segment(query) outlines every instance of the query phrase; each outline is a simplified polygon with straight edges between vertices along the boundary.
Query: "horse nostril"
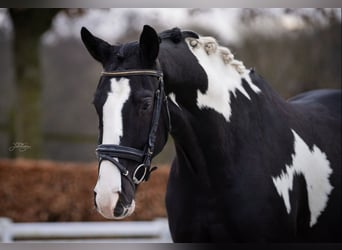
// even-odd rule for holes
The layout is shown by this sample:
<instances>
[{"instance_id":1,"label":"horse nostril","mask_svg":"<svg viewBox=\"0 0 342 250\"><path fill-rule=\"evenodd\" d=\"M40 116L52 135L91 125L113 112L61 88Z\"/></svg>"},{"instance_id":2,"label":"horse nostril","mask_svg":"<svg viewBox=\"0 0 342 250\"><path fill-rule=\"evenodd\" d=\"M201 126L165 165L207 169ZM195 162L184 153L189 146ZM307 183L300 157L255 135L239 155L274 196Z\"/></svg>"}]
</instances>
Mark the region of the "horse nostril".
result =
<instances>
[{"instance_id":1,"label":"horse nostril","mask_svg":"<svg viewBox=\"0 0 342 250\"><path fill-rule=\"evenodd\" d=\"M94 205L96 209L97 207L96 200L96 196L97 194L94 190Z\"/></svg>"}]
</instances>

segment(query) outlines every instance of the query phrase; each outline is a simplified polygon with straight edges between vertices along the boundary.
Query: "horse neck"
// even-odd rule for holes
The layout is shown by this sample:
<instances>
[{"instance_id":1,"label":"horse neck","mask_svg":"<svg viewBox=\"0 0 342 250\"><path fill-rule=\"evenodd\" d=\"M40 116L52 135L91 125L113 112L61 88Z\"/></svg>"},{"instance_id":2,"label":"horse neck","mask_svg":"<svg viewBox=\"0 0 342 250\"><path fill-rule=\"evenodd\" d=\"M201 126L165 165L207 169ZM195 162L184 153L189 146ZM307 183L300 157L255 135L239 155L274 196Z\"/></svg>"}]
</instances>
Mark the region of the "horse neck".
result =
<instances>
[{"instance_id":1,"label":"horse neck","mask_svg":"<svg viewBox=\"0 0 342 250\"><path fill-rule=\"evenodd\" d=\"M234 166L248 150L258 150L258 148L252 149L263 143L267 143L272 144L270 138L275 140L274 136L289 131L286 116L289 107L260 77L253 72L250 72L248 80L244 79L242 87L233 91L228 93L229 97L225 94L225 88L215 94L223 94L215 98L230 98L224 102L227 107L211 106L204 106L199 105L199 98L200 92L188 90L176 90L172 99L177 102L172 103L171 114L173 125L172 135L176 143L176 150L186 156L188 163L195 172L209 176L214 173L216 179L220 168L223 176L230 171L229 166ZM212 171L214 167L216 170Z\"/></svg>"}]
</instances>

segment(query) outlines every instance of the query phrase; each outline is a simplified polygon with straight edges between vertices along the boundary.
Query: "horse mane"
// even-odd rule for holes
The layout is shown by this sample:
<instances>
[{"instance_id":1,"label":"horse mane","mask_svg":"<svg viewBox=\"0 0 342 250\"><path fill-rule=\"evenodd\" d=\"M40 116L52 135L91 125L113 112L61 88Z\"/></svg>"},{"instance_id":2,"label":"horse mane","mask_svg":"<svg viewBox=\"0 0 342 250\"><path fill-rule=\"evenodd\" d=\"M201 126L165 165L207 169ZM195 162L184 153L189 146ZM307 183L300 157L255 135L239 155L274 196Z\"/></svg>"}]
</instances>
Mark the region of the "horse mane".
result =
<instances>
[{"instance_id":1,"label":"horse mane","mask_svg":"<svg viewBox=\"0 0 342 250\"><path fill-rule=\"evenodd\" d=\"M182 34L181 30L177 27L174 28L169 30L166 30L160 33L159 36L160 39L169 39L173 42L175 43L179 43L182 39Z\"/></svg>"},{"instance_id":2,"label":"horse mane","mask_svg":"<svg viewBox=\"0 0 342 250\"><path fill-rule=\"evenodd\" d=\"M219 45L216 39L212 37L208 36L202 36L197 39L193 38L187 38L189 39L189 43L193 48L198 47L202 47L208 55L214 54L215 53L219 53L222 60L223 60L224 64L230 65L241 75L245 74L247 70L245 66L242 61L235 59L233 54L229 48Z\"/></svg>"},{"instance_id":3,"label":"horse mane","mask_svg":"<svg viewBox=\"0 0 342 250\"><path fill-rule=\"evenodd\" d=\"M181 42L183 37L188 38L186 37L199 38L199 35L196 33L192 31L183 30L185 31L183 31L177 27L174 28L169 30L166 30L160 33L159 36L160 39L170 39L172 42L177 43Z\"/></svg>"},{"instance_id":4,"label":"horse mane","mask_svg":"<svg viewBox=\"0 0 342 250\"><path fill-rule=\"evenodd\" d=\"M189 39L189 43L193 48L201 46L206 52L209 55L216 53L220 53L221 57L225 65L231 65L241 76L248 72L245 66L242 61L235 59L234 55L229 48L223 46L219 44L215 38L210 36L201 36L195 32L191 31L182 31L177 26L175 28L163 31L159 35L159 39L170 39L173 43L178 43L182 41L182 38Z\"/></svg>"}]
</instances>

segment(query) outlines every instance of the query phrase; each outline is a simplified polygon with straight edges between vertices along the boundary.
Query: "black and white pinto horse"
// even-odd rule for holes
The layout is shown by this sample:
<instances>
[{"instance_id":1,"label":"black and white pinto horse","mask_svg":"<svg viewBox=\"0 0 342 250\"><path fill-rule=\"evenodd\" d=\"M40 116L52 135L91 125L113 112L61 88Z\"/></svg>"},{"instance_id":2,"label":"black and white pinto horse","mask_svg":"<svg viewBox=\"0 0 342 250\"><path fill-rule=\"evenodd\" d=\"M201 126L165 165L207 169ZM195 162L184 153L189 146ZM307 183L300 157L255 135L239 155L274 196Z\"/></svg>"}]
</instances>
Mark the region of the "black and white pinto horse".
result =
<instances>
[{"instance_id":1,"label":"black and white pinto horse","mask_svg":"<svg viewBox=\"0 0 342 250\"><path fill-rule=\"evenodd\" d=\"M97 149L99 160L98 180L94 190L96 208L106 218L123 218L131 214L135 207L134 194L139 183L147 179L153 169L150 165L151 158L160 152L165 144L169 132L175 140L176 156L171 167L166 196L166 206L171 234L174 242L210 242L214 241L235 242L270 241L334 242L342 240L341 205L341 90L316 90L301 94L287 101L283 100L255 71L246 69L241 61L236 60L228 48L220 46L214 38L200 36L196 33L175 28L158 34L149 26L144 26L139 41L114 46L94 36L84 27L81 31L82 40L92 56L103 65L103 71L95 94L94 103L99 119L99 145Z\"/></svg>"}]
</instances>

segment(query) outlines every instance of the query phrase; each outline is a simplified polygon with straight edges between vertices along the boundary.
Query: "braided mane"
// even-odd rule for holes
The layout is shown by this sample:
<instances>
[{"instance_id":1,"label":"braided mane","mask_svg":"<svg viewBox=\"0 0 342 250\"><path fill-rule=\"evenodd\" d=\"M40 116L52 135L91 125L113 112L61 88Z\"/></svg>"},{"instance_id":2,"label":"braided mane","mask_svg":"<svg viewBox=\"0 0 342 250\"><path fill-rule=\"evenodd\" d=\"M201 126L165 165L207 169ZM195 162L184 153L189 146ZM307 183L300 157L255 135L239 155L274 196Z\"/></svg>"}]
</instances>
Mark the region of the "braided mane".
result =
<instances>
[{"instance_id":1,"label":"braided mane","mask_svg":"<svg viewBox=\"0 0 342 250\"><path fill-rule=\"evenodd\" d=\"M242 75L247 71L246 67L244 66L243 62L239 61L240 60L235 59L233 53L226 47L220 46L216 40L215 38L208 36L204 37L201 37L197 39L193 38L187 38L191 47L196 48L203 48L209 56L210 55L215 53L219 53L221 56L222 60L225 64L233 66L238 73Z\"/></svg>"}]
</instances>

